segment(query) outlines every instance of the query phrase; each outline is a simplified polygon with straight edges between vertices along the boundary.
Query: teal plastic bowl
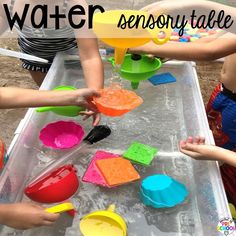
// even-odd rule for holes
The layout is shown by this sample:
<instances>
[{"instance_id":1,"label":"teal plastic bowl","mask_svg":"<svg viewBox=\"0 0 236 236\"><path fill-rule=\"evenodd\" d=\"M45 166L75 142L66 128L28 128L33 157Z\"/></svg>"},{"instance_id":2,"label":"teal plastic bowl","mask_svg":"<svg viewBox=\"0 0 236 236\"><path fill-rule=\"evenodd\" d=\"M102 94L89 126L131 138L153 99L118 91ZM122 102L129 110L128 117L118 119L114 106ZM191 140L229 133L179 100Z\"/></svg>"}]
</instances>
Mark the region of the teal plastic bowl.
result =
<instances>
[{"instance_id":1,"label":"teal plastic bowl","mask_svg":"<svg viewBox=\"0 0 236 236\"><path fill-rule=\"evenodd\" d=\"M177 181L169 176L165 175L153 175L146 178L142 181L140 192L140 197L142 201L146 206L150 206L154 208L168 208L173 207L183 202L187 196L188 192L185 186L181 183Z\"/></svg>"},{"instance_id":2,"label":"teal plastic bowl","mask_svg":"<svg viewBox=\"0 0 236 236\"><path fill-rule=\"evenodd\" d=\"M133 89L137 89L140 81L146 80L156 74L156 73L160 68L162 65L161 59L157 58L150 58L149 56L145 55L138 55L126 54L126 55L120 69L120 76L125 79L131 81L131 85ZM115 63L114 58L109 58L109 60L112 64L113 67L115 67Z\"/></svg>"}]
</instances>

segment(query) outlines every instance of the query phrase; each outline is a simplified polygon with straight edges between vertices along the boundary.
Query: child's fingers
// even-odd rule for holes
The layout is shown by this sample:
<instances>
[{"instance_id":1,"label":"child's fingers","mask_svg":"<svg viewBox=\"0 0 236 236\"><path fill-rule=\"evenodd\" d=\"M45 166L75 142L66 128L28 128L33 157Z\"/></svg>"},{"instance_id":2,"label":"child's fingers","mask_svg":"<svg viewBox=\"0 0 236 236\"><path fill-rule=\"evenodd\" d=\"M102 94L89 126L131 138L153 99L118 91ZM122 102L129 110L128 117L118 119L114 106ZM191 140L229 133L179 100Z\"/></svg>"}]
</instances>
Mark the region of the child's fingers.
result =
<instances>
[{"instance_id":1,"label":"child's fingers","mask_svg":"<svg viewBox=\"0 0 236 236\"><path fill-rule=\"evenodd\" d=\"M201 153L202 147L201 145L191 144L193 143L187 143L184 148L185 150L197 153Z\"/></svg>"},{"instance_id":2,"label":"child's fingers","mask_svg":"<svg viewBox=\"0 0 236 236\"><path fill-rule=\"evenodd\" d=\"M186 145L182 145L181 150L182 151L186 152L185 151L197 152L197 149L198 145L189 143L184 144Z\"/></svg>"},{"instance_id":3,"label":"child's fingers","mask_svg":"<svg viewBox=\"0 0 236 236\"><path fill-rule=\"evenodd\" d=\"M86 101L86 102L83 103L83 106L87 108L89 110L93 112L98 112L97 107L91 102Z\"/></svg>"},{"instance_id":4,"label":"child's fingers","mask_svg":"<svg viewBox=\"0 0 236 236\"><path fill-rule=\"evenodd\" d=\"M200 136L196 136L193 140L193 144L200 144Z\"/></svg>"},{"instance_id":5,"label":"child's fingers","mask_svg":"<svg viewBox=\"0 0 236 236\"><path fill-rule=\"evenodd\" d=\"M55 223L54 222L48 221L43 221L42 225L43 223L43 226L51 226Z\"/></svg>"},{"instance_id":6,"label":"child's fingers","mask_svg":"<svg viewBox=\"0 0 236 236\"><path fill-rule=\"evenodd\" d=\"M53 222L54 222L59 218L60 214L56 213L49 213L45 212L44 217L44 221Z\"/></svg>"},{"instance_id":7,"label":"child's fingers","mask_svg":"<svg viewBox=\"0 0 236 236\"><path fill-rule=\"evenodd\" d=\"M197 159L197 153L184 149L181 149L181 152L186 155L189 156L194 159Z\"/></svg>"},{"instance_id":8,"label":"child's fingers","mask_svg":"<svg viewBox=\"0 0 236 236\"><path fill-rule=\"evenodd\" d=\"M186 141L187 143L191 143L192 145L193 141L193 137L189 136Z\"/></svg>"},{"instance_id":9,"label":"child's fingers","mask_svg":"<svg viewBox=\"0 0 236 236\"><path fill-rule=\"evenodd\" d=\"M100 97L101 95L98 91L94 90L93 90L91 94L91 97Z\"/></svg>"},{"instance_id":10,"label":"child's fingers","mask_svg":"<svg viewBox=\"0 0 236 236\"><path fill-rule=\"evenodd\" d=\"M94 114L93 119L93 126L97 126L99 123L101 119L101 115L98 113L96 114Z\"/></svg>"},{"instance_id":11,"label":"child's fingers","mask_svg":"<svg viewBox=\"0 0 236 236\"><path fill-rule=\"evenodd\" d=\"M92 111L82 111L84 112L80 112L79 114L84 116L83 120L86 120L87 119L95 113Z\"/></svg>"},{"instance_id":12,"label":"child's fingers","mask_svg":"<svg viewBox=\"0 0 236 236\"><path fill-rule=\"evenodd\" d=\"M101 117L100 113L96 113L89 111L85 112L80 112L80 114L84 116L83 119L83 121L85 121L92 116L93 116L93 126L97 126L99 123L101 119Z\"/></svg>"},{"instance_id":13,"label":"child's fingers","mask_svg":"<svg viewBox=\"0 0 236 236\"><path fill-rule=\"evenodd\" d=\"M39 210L43 210L44 208L42 206L35 204L28 204Z\"/></svg>"},{"instance_id":14,"label":"child's fingers","mask_svg":"<svg viewBox=\"0 0 236 236\"><path fill-rule=\"evenodd\" d=\"M205 144L205 138L204 137L200 137L200 142L198 143L202 145Z\"/></svg>"},{"instance_id":15,"label":"child's fingers","mask_svg":"<svg viewBox=\"0 0 236 236\"><path fill-rule=\"evenodd\" d=\"M78 113L81 115L90 115L94 113L91 111L82 111Z\"/></svg>"},{"instance_id":16,"label":"child's fingers","mask_svg":"<svg viewBox=\"0 0 236 236\"><path fill-rule=\"evenodd\" d=\"M179 143L180 148L184 148L185 144L186 146L186 141L185 140L181 140Z\"/></svg>"},{"instance_id":17,"label":"child's fingers","mask_svg":"<svg viewBox=\"0 0 236 236\"><path fill-rule=\"evenodd\" d=\"M83 94L86 99L92 99L94 97L100 97L100 93L96 90L94 89L90 89L89 88L81 90L83 91Z\"/></svg>"},{"instance_id":18,"label":"child's fingers","mask_svg":"<svg viewBox=\"0 0 236 236\"><path fill-rule=\"evenodd\" d=\"M187 145L189 144L185 142L187 141L181 140L179 144L180 150L181 152L189 156L194 157L196 156L196 153L189 150L188 151Z\"/></svg>"}]
</instances>

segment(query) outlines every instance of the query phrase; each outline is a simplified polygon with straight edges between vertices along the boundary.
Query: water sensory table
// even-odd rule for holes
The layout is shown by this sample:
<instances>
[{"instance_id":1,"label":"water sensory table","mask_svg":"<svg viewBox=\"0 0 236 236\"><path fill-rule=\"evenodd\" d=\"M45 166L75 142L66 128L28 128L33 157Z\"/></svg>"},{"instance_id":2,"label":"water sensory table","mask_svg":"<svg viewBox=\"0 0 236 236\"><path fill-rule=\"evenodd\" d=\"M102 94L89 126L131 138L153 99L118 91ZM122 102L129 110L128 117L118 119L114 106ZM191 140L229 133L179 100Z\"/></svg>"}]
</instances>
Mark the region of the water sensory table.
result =
<instances>
[{"instance_id":1,"label":"water sensory table","mask_svg":"<svg viewBox=\"0 0 236 236\"><path fill-rule=\"evenodd\" d=\"M116 204L116 212L123 217L126 222L129 236L137 236L166 235L170 236L211 235L221 235L215 230L221 216L230 216L217 164L213 162L198 162L186 157L178 152L177 144L179 140L189 135L203 134L208 141L212 142L212 136L208 126L194 64L185 62L173 62L165 63L158 73L165 73L170 72L178 81L174 83L155 86L147 80L141 83L136 93L144 100L142 105L121 117L104 117L102 123L109 125L113 133L106 139L89 148L82 150L75 163L80 181L80 188L72 200L74 205L78 210L78 214L74 218L64 213L53 228L41 228L23 232L28 236L32 235L43 236L47 235L66 236L80 235L78 230L81 217L98 210L103 210L112 204ZM119 155L123 154L134 141L159 149L150 166L133 164L142 179L150 175L161 174L169 175L184 184L189 191L189 195L183 203L172 208L155 209L143 205L139 197L141 181L136 182L110 189L101 187L82 181L82 177L96 151L101 150ZM18 128L10 149L10 159L0 179L0 202L26 200L22 193L28 179L44 160L40 157L38 149L48 153L52 159L67 151L50 150L42 146L38 139L39 132L46 124L59 120L73 120L82 124L86 133L91 129L91 122L82 123L82 117L63 117L50 112L38 113L30 108ZM41 88L49 90L61 85L67 85L81 88L84 84L82 70L78 60L70 60L70 55L58 54ZM17 231L3 226L0 230L0 235L13 234ZM110 78L112 69L110 63L104 63L106 78ZM125 89L131 89L129 81L123 80ZM22 231L16 235L23 235ZM45 205L48 209L51 205Z\"/></svg>"}]
</instances>

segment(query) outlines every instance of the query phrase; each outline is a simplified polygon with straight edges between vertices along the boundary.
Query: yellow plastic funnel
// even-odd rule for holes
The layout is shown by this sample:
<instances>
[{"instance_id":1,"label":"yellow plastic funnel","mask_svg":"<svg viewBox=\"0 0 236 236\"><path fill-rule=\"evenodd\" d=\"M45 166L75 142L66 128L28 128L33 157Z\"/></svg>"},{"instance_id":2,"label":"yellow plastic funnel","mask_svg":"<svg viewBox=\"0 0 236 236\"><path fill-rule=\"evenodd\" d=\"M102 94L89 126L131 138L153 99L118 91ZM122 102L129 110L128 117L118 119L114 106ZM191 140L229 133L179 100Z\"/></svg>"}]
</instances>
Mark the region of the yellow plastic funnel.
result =
<instances>
[{"instance_id":1,"label":"yellow plastic funnel","mask_svg":"<svg viewBox=\"0 0 236 236\"><path fill-rule=\"evenodd\" d=\"M80 223L80 229L81 233L85 236L126 236L127 232L127 228L126 224L124 220L121 216L114 212L115 210L115 205L110 205L108 209L106 210L100 211L96 211L87 215L83 217Z\"/></svg>"},{"instance_id":2,"label":"yellow plastic funnel","mask_svg":"<svg viewBox=\"0 0 236 236\"><path fill-rule=\"evenodd\" d=\"M157 26L152 29L148 28L143 29L142 25L143 23L143 19L148 19L149 15L146 11L124 10L110 10L110 11L95 13L93 19L93 29L98 38L107 44L115 48L115 63L119 65L122 64L125 54L128 48L140 46L151 41L151 40L157 44L162 44L166 43L169 39L172 31L170 26L165 26L160 29ZM122 15L123 14L127 20L133 15L136 19L141 17L137 29L135 27L131 29L127 27L124 29L117 27Z\"/></svg>"}]
</instances>

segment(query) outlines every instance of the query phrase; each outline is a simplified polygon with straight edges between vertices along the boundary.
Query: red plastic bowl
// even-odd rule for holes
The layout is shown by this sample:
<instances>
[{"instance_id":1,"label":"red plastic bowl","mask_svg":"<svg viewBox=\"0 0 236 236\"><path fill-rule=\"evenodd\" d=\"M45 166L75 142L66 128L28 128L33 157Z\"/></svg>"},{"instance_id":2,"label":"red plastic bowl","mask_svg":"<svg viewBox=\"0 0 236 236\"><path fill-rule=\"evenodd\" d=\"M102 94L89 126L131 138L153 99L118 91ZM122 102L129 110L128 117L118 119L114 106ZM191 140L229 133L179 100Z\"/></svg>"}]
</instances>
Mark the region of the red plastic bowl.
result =
<instances>
[{"instance_id":1,"label":"red plastic bowl","mask_svg":"<svg viewBox=\"0 0 236 236\"><path fill-rule=\"evenodd\" d=\"M78 171L71 165L68 165L61 167L47 176L30 185L25 188L24 192L27 197L34 201L41 203L54 203L64 201L66 200L75 194L79 186L79 181L76 172Z\"/></svg>"}]
</instances>

